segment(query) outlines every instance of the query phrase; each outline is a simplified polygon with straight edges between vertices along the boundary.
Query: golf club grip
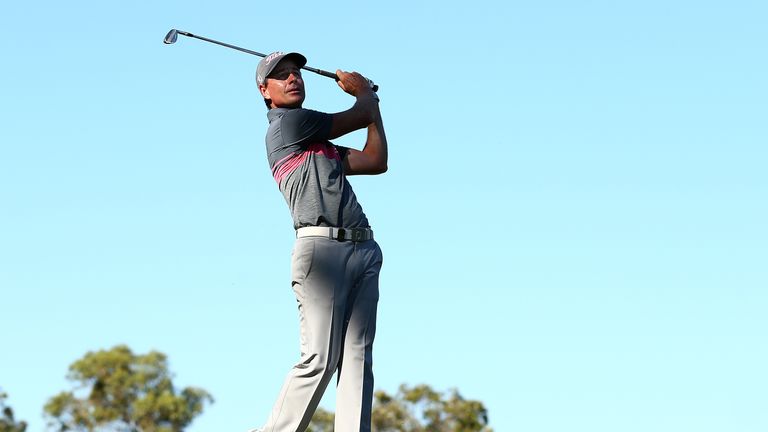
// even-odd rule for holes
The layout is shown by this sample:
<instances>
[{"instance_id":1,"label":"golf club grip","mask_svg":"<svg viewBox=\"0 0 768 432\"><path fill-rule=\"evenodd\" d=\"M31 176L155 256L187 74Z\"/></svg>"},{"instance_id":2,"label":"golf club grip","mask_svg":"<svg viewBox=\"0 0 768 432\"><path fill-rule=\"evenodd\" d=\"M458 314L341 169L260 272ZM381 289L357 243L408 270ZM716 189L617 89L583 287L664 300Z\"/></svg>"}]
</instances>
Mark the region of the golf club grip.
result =
<instances>
[{"instance_id":1,"label":"golf club grip","mask_svg":"<svg viewBox=\"0 0 768 432\"><path fill-rule=\"evenodd\" d=\"M303 69L313 72L326 77L334 79L335 81L339 81L338 77L335 73L315 68L307 66L304 66ZM378 87L379 86L371 82L372 86L372 90L377 93Z\"/></svg>"}]
</instances>

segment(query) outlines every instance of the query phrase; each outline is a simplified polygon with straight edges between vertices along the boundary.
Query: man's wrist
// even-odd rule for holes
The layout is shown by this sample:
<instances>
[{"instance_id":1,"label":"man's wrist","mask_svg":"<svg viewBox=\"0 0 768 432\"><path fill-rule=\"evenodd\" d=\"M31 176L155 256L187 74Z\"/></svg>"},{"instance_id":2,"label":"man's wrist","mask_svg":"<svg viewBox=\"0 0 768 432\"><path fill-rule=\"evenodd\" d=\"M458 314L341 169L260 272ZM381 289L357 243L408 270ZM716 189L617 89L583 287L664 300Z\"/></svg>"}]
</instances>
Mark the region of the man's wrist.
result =
<instances>
[{"instance_id":1,"label":"man's wrist","mask_svg":"<svg viewBox=\"0 0 768 432\"><path fill-rule=\"evenodd\" d=\"M369 93L364 94L360 95L355 96L359 100L365 100L369 98L373 99L374 101L379 102L380 100L378 94L372 91Z\"/></svg>"}]
</instances>

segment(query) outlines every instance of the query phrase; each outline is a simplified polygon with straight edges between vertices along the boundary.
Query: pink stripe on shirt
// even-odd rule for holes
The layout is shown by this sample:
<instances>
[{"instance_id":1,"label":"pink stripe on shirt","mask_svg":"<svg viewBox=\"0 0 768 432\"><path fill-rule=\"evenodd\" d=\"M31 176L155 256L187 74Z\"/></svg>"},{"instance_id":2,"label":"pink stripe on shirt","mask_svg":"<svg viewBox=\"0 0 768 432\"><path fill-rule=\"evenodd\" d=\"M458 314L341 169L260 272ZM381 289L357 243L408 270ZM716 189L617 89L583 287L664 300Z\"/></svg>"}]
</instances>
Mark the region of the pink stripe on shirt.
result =
<instances>
[{"instance_id":1,"label":"pink stripe on shirt","mask_svg":"<svg viewBox=\"0 0 768 432\"><path fill-rule=\"evenodd\" d=\"M275 164L276 169L273 169L273 176L278 184L288 175L300 166L313 154L322 155L331 160L340 161L340 155L335 147L327 143L315 143L308 146L307 150L299 153L295 153L282 159Z\"/></svg>"}]
</instances>

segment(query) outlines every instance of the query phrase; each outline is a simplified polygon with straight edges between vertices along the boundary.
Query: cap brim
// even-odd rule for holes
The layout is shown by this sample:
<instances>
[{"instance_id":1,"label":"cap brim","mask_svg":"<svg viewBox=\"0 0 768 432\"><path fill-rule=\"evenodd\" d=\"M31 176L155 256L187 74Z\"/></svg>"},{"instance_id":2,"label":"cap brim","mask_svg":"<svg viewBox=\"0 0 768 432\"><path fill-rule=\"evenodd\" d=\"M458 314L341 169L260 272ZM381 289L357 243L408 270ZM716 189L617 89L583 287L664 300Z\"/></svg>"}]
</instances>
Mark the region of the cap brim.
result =
<instances>
[{"instance_id":1,"label":"cap brim","mask_svg":"<svg viewBox=\"0 0 768 432\"><path fill-rule=\"evenodd\" d=\"M291 52L286 54L285 54L281 60L280 61L284 60L284 59L288 58L292 59L297 62L298 67L302 67L306 65L307 61L306 57L299 53L295 52Z\"/></svg>"}]
</instances>

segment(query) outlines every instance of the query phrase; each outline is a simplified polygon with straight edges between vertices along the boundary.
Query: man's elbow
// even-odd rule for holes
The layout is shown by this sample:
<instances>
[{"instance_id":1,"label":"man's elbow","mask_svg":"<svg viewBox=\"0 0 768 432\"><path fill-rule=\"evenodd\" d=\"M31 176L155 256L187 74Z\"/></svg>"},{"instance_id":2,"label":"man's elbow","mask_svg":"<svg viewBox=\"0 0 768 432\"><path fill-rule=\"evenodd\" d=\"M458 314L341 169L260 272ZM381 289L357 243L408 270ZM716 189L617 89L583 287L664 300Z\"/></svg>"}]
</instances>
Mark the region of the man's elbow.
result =
<instances>
[{"instance_id":1,"label":"man's elbow","mask_svg":"<svg viewBox=\"0 0 768 432\"><path fill-rule=\"evenodd\" d=\"M373 167L375 174L381 174L385 173L388 169L388 159L386 153L382 155L377 155L380 156L375 159L375 163Z\"/></svg>"},{"instance_id":2,"label":"man's elbow","mask_svg":"<svg viewBox=\"0 0 768 432\"><path fill-rule=\"evenodd\" d=\"M369 174L376 175L385 173L388 169L388 158L386 152L379 153L371 154L367 161L366 165L366 170Z\"/></svg>"},{"instance_id":3,"label":"man's elbow","mask_svg":"<svg viewBox=\"0 0 768 432\"><path fill-rule=\"evenodd\" d=\"M376 167L375 174L383 174L388 171L388 166L386 162L383 163Z\"/></svg>"},{"instance_id":4,"label":"man's elbow","mask_svg":"<svg viewBox=\"0 0 768 432\"><path fill-rule=\"evenodd\" d=\"M366 167L361 173L369 175L377 175L385 173L388 169L386 162L381 163L373 164Z\"/></svg>"}]
</instances>

